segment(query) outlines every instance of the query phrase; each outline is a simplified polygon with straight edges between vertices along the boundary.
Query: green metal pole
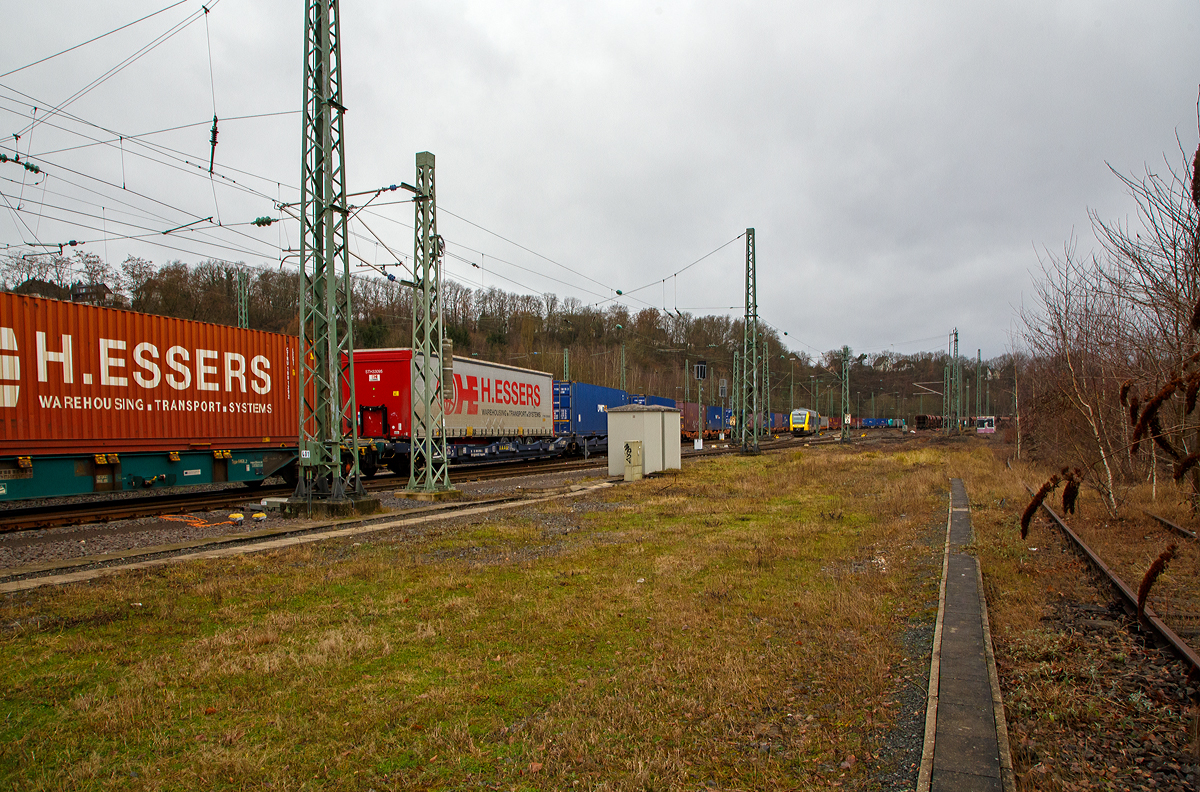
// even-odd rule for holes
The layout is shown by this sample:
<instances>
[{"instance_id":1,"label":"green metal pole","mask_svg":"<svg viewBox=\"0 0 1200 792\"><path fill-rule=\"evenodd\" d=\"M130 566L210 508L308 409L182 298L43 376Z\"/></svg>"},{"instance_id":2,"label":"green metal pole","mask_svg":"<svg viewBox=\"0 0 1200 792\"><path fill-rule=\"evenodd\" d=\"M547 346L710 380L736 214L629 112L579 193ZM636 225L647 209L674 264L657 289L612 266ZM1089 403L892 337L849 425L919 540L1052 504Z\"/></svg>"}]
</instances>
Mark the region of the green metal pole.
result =
<instances>
[{"instance_id":1,"label":"green metal pole","mask_svg":"<svg viewBox=\"0 0 1200 792\"><path fill-rule=\"evenodd\" d=\"M620 365L621 363L620 380L620 390L625 391L627 387L626 382L626 346L625 341L622 341L621 346L621 358Z\"/></svg>"},{"instance_id":2,"label":"green metal pole","mask_svg":"<svg viewBox=\"0 0 1200 792\"><path fill-rule=\"evenodd\" d=\"M356 400L353 375L354 355L348 243L348 209L344 171L343 98L341 92L339 13L337 0L306 0L300 231L299 359L297 365L299 396L298 442L300 474L293 500L306 502L311 510L313 501L339 502L364 496L359 468ZM343 449L349 446L347 464L343 464Z\"/></svg>"},{"instance_id":3,"label":"green metal pole","mask_svg":"<svg viewBox=\"0 0 1200 792\"><path fill-rule=\"evenodd\" d=\"M773 428L771 412L768 343L764 338L763 345L763 389L765 396L764 422L763 431L764 436L769 436Z\"/></svg>"},{"instance_id":4,"label":"green metal pole","mask_svg":"<svg viewBox=\"0 0 1200 792\"><path fill-rule=\"evenodd\" d=\"M749 227L746 232L745 314L742 359L742 374L740 386L740 400L744 416L741 431L741 443L742 453L753 454L759 452L760 392L758 345L758 326L756 284L756 253L755 230Z\"/></svg>"},{"instance_id":5,"label":"green metal pole","mask_svg":"<svg viewBox=\"0 0 1200 792\"><path fill-rule=\"evenodd\" d=\"M848 417L850 413L850 391L849 387L850 357L851 352L849 346L842 346L842 394L841 403L842 421L841 442L846 443L849 439L849 433L850 429Z\"/></svg>"},{"instance_id":6,"label":"green metal pole","mask_svg":"<svg viewBox=\"0 0 1200 792\"><path fill-rule=\"evenodd\" d=\"M435 156L428 151L416 154L417 168L414 229L413 362L410 478L407 487L408 491L433 492L454 490L449 481L444 404L447 393L453 398L452 358L443 335L440 265L445 246L437 231L435 169Z\"/></svg>"},{"instance_id":7,"label":"green metal pole","mask_svg":"<svg viewBox=\"0 0 1200 792\"><path fill-rule=\"evenodd\" d=\"M975 416L981 415L982 372L981 349L977 349L977 365L976 369L977 379Z\"/></svg>"},{"instance_id":8,"label":"green metal pole","mask_svg":"<svg viewBox=\"0 0 1200 792\"><path fill-rule=\"evenodd\" d=\"M240 270L237 274L238 321L238 327L244 329L249 329L248 307L249 297L249 274Z\"/></svg>"}]
</instances>

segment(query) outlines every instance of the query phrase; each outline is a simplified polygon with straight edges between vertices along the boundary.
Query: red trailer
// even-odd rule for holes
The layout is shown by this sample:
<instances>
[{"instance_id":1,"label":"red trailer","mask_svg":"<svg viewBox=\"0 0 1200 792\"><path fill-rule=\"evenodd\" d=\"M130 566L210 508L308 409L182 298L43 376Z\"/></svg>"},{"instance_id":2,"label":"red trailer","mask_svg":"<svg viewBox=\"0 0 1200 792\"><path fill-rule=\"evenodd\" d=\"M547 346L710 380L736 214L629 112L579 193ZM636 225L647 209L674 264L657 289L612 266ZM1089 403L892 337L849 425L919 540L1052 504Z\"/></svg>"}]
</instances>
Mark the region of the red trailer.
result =
<instances>
[{"instance_id":1,"label":"red trailer","mask_svg":"<svg viewBox=\"0 0 1200 792\"><path fill-rule=\"evenodd\" d=\"M553 379L548 373L461 357L452 358L453 400L444 400L448 459L458 461L547 456L562 453L565 444L555 442L553 416ZM354 380L360 438L375 441L377 460L368 454L363 463L364 474L371 475L377 466L386 466L398 473L406 473L410 448L414 381L419 379L412 349L406 348L355 350Z\"/></svg>"}]
</instances>

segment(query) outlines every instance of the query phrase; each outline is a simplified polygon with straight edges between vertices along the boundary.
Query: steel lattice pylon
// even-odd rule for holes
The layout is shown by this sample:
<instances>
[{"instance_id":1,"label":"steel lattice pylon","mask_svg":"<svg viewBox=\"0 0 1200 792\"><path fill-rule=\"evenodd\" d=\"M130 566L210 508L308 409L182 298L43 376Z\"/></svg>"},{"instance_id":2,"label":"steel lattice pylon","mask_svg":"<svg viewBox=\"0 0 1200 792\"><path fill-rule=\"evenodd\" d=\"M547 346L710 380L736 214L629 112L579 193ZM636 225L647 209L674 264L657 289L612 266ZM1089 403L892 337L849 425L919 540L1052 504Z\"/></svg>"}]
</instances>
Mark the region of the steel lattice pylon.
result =
<instances>
[{"instance_id":1,"label":"steel lattice pylon","mask_svg":"<svg viewBox=\"0 0 1200 792\"><path fill-rule=\"evenodd\" d=\"M249 306L249 274L241 270L237 274L238 327L244 329L249 329L249 318L248 314Z\"/></svg>"},{"instance_id":2,"label":"steel lattice pylon","mask_svg":"<svg viewBox=\"0 0 1200 792\"><path fill-rule=\"evenodd\" d=\"M734 421L734 425L740 433L744 420L744 412L740 401L741 391L740 366L740 353L735 350L733 354L733 386L731 395L732 405L732 414ZM731 430L731 440L734 434Z\"/></svg>"},{"instance_id":3,"label":"steel lattice pylon","mask_svg":"<svg viewBox=\"0 0 1200 792\"><path fill-rule=\"evenodd\" d=\"M763 377L762 388L764 407L764 419L762 432L763 436L770 437L773 432L773 417L771 411L770 386L769 361L769 354L768 341L764 338L763 342L762 359Z\"/></svg>"},{"instance_id":4,"label":"steel lattice pylon","mask_svg":"<svg viewBox=\"0 0 1200 792\"><path fill-rule=\"evenodd\" d=\"M841 400L842 426L840 439L843 443L849 440L850 424L850 385L849 381L851 349L847 346L842 347L842 374L841 379L842 389Z\"/></svg>"},{"instance_id":5,"label":"steel lattice pylon","mask_svg":"<svg viewBox=\"0 0 1200 792\"><path fill-rule=\"evenodd\" d=\"M742 374L739 386L740 394L739 401L744 414L741 429L741 445L743 453L757 453L759 449L759 423L761 419L759 400L759 368L756 287L756 266L755 233L754 228L747 228L746 233L746 278L744 332L742 356Z\"/></svg>"},{"instance_id":6,"label":"steel lattice pylon","mask_svg":"<svg viewBox=\"0 0 1200 792\"><path fill-rule=\"evenodd\" d=\"M443 383L449 396L453 398L451 374L452 356L444 347L440 267L444 244L437 232L435 175L435 156L428 151L416 154L416 186L414 235L413 350L411 460L408 490L426 492L448 491L452 489L448 474Z\"/></svg>"},{"instance_id":7,"label":"steel lattice pylon","mask_svg":"<svg viewBox=\"0 0 1200 792\"><path fill-rule=\"evenodd\" d=\"M308 0L306 4L301 196L301 281L299 343L300 417L299 430L300 476L295 498L340 501L363 495L357 456L358 437L354 409L352 322L349 264L346 245L348 224L344 164L338 0ZM343 448L352 449L343 462Z\"/></svg>"}]
</instances>

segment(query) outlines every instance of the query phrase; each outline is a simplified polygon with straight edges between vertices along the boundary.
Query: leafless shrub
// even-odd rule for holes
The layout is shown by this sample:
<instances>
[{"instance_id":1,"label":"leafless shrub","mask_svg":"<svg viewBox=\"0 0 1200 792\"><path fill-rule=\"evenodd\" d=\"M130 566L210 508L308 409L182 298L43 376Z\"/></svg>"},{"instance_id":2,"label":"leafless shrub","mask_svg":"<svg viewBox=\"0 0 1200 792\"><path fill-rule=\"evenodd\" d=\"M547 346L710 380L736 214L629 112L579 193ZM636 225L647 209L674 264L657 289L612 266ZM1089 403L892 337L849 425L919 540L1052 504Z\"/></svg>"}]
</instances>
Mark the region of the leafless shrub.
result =
<instances>
[{"instance_id":1,"label":"leafless shrub","mask_svg":"<svg viewBox=\"0 0 1200 792\"><path fill-rule=\"evenodd\" d=\"M1135 202L1134 222L1107 221L1092 212L1092 228L1101 244L1096 254L1079 255L1071 244L1060 254L1043 257L1043 279L1038 285L1039 311L1024 315L1033 371L1026 379L1031 393L1021 399L1040 414L1020 418L1035 451L1043 460L1074 456L1111 511L1115 510L1117 491L1141 482L1154 459L1136 454L1147 437L1177 464L1200 447L1200 419L1195 418L1200 397L1200 171L1200 148L1189 155L1181 144L1179 159L1137 178L1115 172ZM1190 474L1193 503L1200 508L1200 466L1189 461L1178 481Z\"/></svg>"}]
</instances>

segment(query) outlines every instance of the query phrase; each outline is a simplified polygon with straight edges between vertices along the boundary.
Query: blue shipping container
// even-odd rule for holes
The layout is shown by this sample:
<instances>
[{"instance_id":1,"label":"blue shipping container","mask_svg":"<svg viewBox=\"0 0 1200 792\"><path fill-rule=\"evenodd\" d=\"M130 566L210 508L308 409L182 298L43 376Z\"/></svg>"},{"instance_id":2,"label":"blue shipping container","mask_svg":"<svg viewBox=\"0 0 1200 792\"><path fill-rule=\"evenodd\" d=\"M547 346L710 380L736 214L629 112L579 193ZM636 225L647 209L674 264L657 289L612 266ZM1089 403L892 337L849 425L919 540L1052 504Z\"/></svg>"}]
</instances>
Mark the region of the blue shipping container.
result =
<instances>
[{"instance_id":1,"label":"blue shipping container","mask_svg":"<svg viewBox=\"0 0 1200 792\"><path fill-rule=\"evenodd\" d=\"M552 385L553 397L553 413L554 431L555 435L569 434L571 430L571 383L562 381L554 380Z\"/></svg>"},{"instance_id":2,"label":"blue shipping container","mask_svg":"<svg viewBox=\"0 0 1200 792\"><path fill-rule=\"evenodd\" d=\"M633 403L653 405L668 407L673 409L677 408L676 400L664 397L648 395L643 397L645 401Z\"/></svg>"},{"instance_id":3,"label":"blue shipping container","mask_svg":"<svg viewBox=\"0 0 1200 792\"><path fill-rule=\"evenodd\" d=\"M620 407L628 404L628 395L622 390L584 383L569 383L569 404L565 406L570 424L569 431L576 434L608 435L607 410L611 407Z\"/></svg>"}]
</instances>

